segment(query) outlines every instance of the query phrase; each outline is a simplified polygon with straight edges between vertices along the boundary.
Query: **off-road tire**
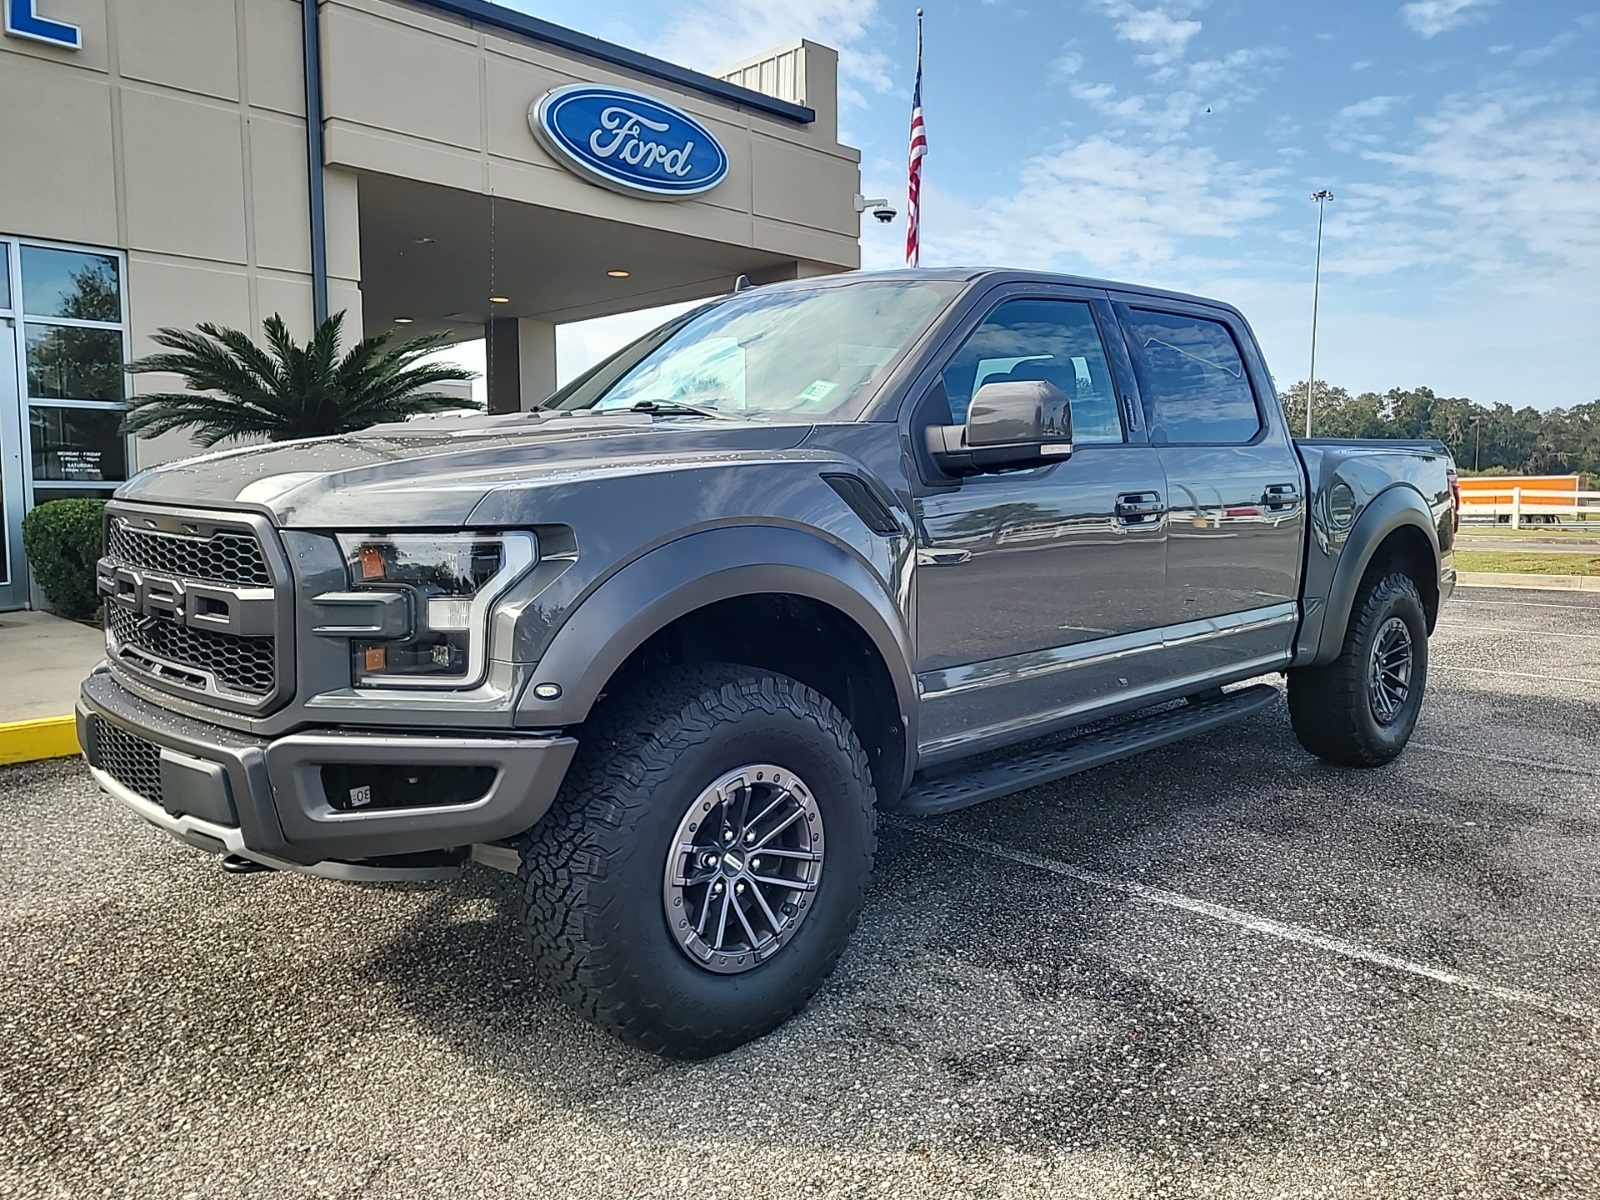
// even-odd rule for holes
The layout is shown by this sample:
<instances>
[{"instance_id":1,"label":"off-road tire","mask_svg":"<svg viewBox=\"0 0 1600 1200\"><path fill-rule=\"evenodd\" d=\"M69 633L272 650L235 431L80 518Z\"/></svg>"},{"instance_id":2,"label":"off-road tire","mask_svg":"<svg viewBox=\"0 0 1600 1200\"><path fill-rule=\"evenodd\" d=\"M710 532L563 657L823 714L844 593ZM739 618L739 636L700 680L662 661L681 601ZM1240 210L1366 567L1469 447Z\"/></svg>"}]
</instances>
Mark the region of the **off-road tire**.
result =
<instances>
[{"instance_id":1,"label":"off-road tire","mask_svg":"<svg viewBox=\"0 0 1600 1200\"><path fill-rule=\"evenodd\" d=\"M1393 760L1405 747L1415 729L1426 684L1428 655L1426 616L1416 583L1407 575L1397 573L1365 580L1358 594L1340 655L1328 665L1295 669L1288 672L1288 705L1293 729L1302 747L1325 761L1346 766L1375 767ZM1410 635L1413 654L1409 693L1395 718L1388 724L1379 723L1369 697L1369 667L1375 639L1392 616L1403 620Z\"/></svg>"},{"instance_id":2,"label":"off-road tire","mask_svg":"<svg viewBox=\"0 0 1600 1200\"><path fill-rule=\"evenodd\" d=\"M871 873L875 848L875 800L867 759L850 724L829 700L792 678L755 668L717 664L669 668L643 676L602 702L579 735L580 748L552 809L521 841L520 910L542 984L579 1013L638 1048L672 1057L701 1058L727 1051L769 1032L801 1010L830 974L857 922ZM772 762L804 778L821 812L827 848L811 909L791 938L766 963L740 974L716 974L691 961L668 928L662 897L663 873L677 826L702 790L724 773L752 762Z\"/></svg>"}]
</instances>

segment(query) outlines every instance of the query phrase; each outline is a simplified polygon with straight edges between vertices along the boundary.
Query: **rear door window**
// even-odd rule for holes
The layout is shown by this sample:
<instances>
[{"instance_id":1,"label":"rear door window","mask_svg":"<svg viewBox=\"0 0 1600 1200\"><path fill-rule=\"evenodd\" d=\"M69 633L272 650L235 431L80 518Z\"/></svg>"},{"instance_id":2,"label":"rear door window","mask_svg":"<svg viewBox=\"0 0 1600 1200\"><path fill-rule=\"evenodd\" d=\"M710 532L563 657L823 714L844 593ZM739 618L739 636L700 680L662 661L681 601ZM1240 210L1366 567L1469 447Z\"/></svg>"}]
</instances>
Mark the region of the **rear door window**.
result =
<instances>
[{"instance_id":1,"label":"rear door window","mask_svg":"<svg viewBox=\"0 0 1600 1200\"><path fill-rule=\"evenodd\" d=\"M1247 371L1231 331L1224 322L1182 314L1140 309L1124 310L1136 373L1153 429L1154 440L1170 444L1247 444L1257 436L1263 424Z\"/></svg>"}]
</instances>

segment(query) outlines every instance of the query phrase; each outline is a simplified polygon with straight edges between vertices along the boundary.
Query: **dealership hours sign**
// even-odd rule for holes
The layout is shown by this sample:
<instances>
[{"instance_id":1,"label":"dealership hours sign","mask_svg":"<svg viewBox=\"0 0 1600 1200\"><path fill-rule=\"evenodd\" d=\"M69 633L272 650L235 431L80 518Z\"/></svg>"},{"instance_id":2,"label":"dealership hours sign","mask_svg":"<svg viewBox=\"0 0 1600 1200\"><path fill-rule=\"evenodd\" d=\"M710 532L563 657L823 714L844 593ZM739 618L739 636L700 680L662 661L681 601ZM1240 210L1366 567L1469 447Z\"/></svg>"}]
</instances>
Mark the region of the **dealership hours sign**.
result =
<instances>
[{"instance_id":1,"label":"dealership hours sign","mask_svg":"<svg viewBox=\"0 0 1600 1200\"><path fill-rule=\"evenodd\" d=\"M705 126L675 106L627 89L601 85L577 84L551 90L530 108L529 121L535 135L566 167L595 183L619 191L661 200L699 195L716 186L728 174L728 154Z\"/></svg>"}]
</instances>

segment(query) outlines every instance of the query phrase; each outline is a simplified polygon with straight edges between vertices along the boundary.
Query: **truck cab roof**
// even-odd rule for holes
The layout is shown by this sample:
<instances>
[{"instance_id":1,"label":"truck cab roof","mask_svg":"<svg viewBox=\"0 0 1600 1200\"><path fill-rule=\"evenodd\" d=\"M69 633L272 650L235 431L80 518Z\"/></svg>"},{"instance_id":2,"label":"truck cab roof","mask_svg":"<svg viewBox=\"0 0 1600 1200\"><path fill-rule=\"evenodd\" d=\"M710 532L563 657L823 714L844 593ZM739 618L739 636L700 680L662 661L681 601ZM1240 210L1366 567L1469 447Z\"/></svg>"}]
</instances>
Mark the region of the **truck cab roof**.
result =
<instances>
[{"instance_id":1,"label":"truck cab roof","mask_svg":"<svg viewBox=\"0 0 1600 1200\"><path fill-rule=\"evenodd\" d=\"M1045 271L997 267L941 267L847 272L843 274L784 281L763 286L763 290L788 290L826 286L845 286L857 282L919 279L936 280L988 287L1011 283L1060 285L1096 289L1218 308L1241 317L1239 310L1231 304L1211 297L1109 279Z\"/></svg>"}]
</instances>

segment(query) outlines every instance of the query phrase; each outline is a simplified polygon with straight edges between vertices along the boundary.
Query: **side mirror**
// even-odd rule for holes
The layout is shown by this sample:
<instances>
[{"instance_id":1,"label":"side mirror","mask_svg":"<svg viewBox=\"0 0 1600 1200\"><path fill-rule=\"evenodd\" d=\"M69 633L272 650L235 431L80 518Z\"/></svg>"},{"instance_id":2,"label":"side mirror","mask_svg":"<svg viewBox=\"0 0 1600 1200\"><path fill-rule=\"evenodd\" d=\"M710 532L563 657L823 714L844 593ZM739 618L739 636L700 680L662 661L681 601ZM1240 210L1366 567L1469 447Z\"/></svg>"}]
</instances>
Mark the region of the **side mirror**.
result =
<instances>
[{"instance_id":1,"label":"side mirror","mask_svg":"<svg viewBox=\"0 0 1600 1200\"><path fill-rule=\"evenodd\" d=\"M1071 404L1066 394L1048 380L985 382L971 398L966 426L933 426L928 431L929 450L942 469L955 474L971 474L989 470L1035 466L1069 457L1073 451Z\"/></svg>"}]
</instances>

